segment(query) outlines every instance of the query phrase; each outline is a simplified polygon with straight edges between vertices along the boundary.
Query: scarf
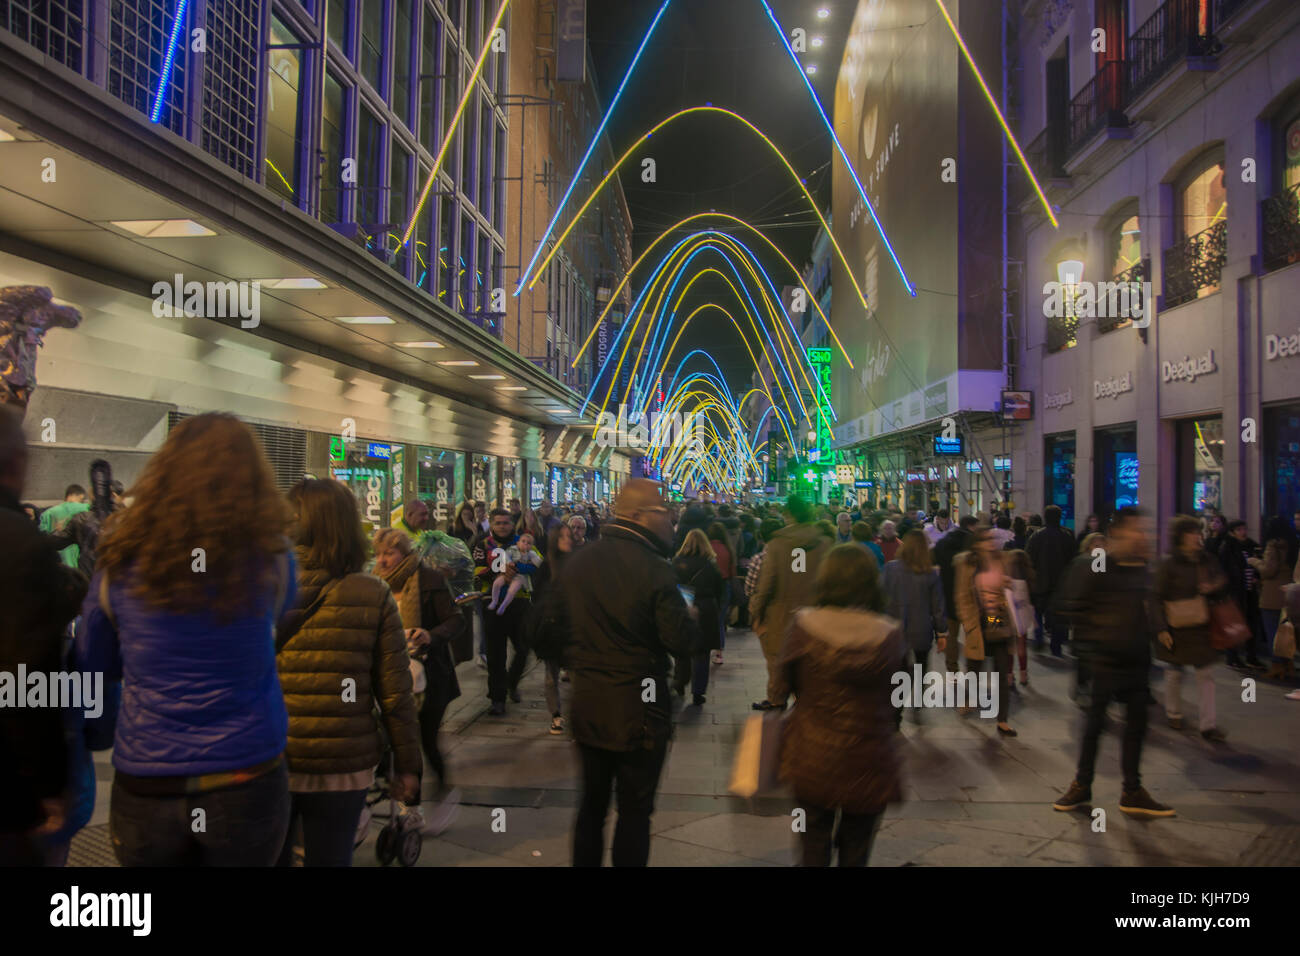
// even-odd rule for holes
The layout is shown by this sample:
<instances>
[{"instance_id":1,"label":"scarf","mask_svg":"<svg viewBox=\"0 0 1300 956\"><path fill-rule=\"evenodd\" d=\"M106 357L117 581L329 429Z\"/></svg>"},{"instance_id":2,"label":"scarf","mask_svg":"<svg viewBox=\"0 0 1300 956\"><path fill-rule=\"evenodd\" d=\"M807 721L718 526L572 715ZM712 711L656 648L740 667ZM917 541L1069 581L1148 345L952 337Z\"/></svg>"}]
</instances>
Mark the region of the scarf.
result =
<instances>
[{"instance_id":1,"label":"scarf","mask_svg":"<svg viewBox=\"0 0 1300 956\"><path fill-rule=\"evenodd\" d=\"M421 563L419 555L410 553L384 577L394 595L404 627L408 629L423 627L418 571Z\"/></svg>"}]
</instances>

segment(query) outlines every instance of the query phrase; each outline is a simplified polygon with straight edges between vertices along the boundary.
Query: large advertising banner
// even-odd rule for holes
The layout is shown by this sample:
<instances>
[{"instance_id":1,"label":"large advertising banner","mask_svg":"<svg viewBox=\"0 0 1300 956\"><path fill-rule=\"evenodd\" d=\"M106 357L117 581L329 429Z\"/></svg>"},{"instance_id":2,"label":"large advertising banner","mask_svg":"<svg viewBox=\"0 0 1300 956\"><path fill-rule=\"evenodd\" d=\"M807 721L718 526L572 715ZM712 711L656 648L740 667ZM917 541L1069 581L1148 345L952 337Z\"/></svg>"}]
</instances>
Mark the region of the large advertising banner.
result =
<instances>
[{"instance_id":1,"label":"large advertising banner","mask_svg":"<svg viewBox=\"0 0 1300 956\"><path fill-rule=\"evenodd\" d=\"M854 373L837 376L834 400L841 420L852 420L947 378L957 370L957 312L958 193L954 182L945 182L945 167L955 176L959 54L952 36L930 0L859 0L836 87L834 118L836 130L883 225L918 294L911 298L849 173L837 155L833 164L833 232L868 302L865 311L840 262L834 263L832 323L857 367Z\"/></svg>"},{"instance_id":2,"label":"large advertising banner","mask_svg":"<svg viewBox=\"0 0 1300 956\"><path fill-rule=\"evenodd\" d=\"M835 376L834 402L844 427L836 429L840 445L945 416L961 407L991 407L995 396L983 395L1001 371L1001 253L1000 128L961 59L957 43L931 0L859 0L835 89L835 129L917 295L910 296L890 253L840 156L833 160L833 233L868 304L865 310L839 259L833 265L832 323L855 364L854 372ZM987 76L1000 76L997 5L950 0L946 4ZM968 380L969 369L986 373Z\"/></svg>"}]
</instances>

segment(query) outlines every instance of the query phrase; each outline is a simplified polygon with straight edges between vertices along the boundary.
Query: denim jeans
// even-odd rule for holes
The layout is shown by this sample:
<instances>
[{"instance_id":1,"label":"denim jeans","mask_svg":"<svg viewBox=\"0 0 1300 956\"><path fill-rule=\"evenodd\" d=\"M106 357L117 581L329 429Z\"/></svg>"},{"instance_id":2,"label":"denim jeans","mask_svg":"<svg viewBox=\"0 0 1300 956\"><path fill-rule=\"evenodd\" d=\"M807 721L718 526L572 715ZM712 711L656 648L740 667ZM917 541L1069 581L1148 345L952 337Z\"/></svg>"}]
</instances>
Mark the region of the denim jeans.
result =
<instances>
[{"instance_id":1,"label":"denim jeans","mask_svg":"<svg viewBox=\"0 0 1300 956\"><path fill-rule=\"evenodd\" d=\"M283 763L275 770L238 785L207 792L173 796L138 795L125 790L118 779L113 784L110 806L110 835L115 854L121 866L272 866L280 855L289 825L290 803L287 766ZM194 830L200 820L204 824L199 833Z\"/></svg>"},{"instance_id":2,"label":"denim jeans","mask_svg":"<svg viewBox=\"0 0 1300 956\"><path fill-rule=\"evenodd\" d=\"M1275 660L1287 660L1283 658L1277 657L1272 654L1273 645L1280 622L1281 611L1277 609L1269 609L1261 608L1259 612L1262 626L1266 652Z\"/></svg>"}]
</instances>

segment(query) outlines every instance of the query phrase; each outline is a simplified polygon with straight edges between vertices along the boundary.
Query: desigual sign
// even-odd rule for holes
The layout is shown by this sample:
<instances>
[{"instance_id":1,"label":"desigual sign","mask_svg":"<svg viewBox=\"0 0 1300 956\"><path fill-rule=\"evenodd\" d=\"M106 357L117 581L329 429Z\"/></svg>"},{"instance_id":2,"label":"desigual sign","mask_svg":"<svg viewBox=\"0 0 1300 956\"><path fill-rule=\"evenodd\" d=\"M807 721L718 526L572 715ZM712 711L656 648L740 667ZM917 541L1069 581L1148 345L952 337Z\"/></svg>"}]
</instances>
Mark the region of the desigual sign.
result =
<instances>
[{"instance_id":1,"label":"desigual sign","mask_svg":"<svg viewBox=\"0 0 1300 956\"><path fill-rule=\"evenodd\" d=\"M1072 390L1068 389L1061 393L1045 393L1045 406L1048 410L1059 408L1073 403Z\"/></svg>"},{"instance_id":2,"label":"desigual sign","mask_svg":"<svg viewBox=\"0 0 1300 956\"><path fill-rule=\"evenodd\" d=\"M1300 330L1290 336L1281 336L1270 334L1265 337L1265 359L1269 361L1292 356L1300 355Z\"/></svg>"},{"instance_id":3,"label":"desigual sign","mask_svg":"<svg viewBox=\"0 0 1300 956\"><path fill-rule=\"evenodd\" d=\"M1123 376L1094 381L1094 398L1098 399L1107 397L1114 398L1133 389L1133 372L1126 372Z\"/></svg>"},{"instance_id":4,"label":"desigual sign","mask_svg":"<svg viewBox=\"0 0 1300 956\"><path fill-rule=\"evenodd\" d=\"M1185 380L1190 382L1203 375L1215 373L1218 369L1215 363L1213 349L1209 349L1202 355L1198 357L1187 356L1176 362L1166 361L1162 363L1162 380L1166 383Z\"/></svg>"}]
</instances>

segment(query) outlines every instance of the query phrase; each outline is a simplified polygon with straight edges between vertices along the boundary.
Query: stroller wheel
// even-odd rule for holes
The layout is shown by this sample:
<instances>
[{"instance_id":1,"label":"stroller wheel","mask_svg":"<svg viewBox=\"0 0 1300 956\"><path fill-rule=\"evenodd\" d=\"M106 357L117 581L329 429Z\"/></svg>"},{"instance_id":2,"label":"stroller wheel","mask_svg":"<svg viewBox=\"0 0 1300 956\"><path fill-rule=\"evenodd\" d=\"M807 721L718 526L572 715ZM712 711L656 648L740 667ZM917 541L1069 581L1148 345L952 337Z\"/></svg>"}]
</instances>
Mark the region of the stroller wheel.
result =
<instances>
[{"instance_id":1,"label":"stroller wheel","mask_svg":"<svg viewBox=\"0 0 1300 956\"><path fill-rule=\"evenodd\" d=\"M412 867L418 862L422 848L422 835L419 830L409 829L401 834L398 846L398 860L403 867Z\"/></svg>"},{"instance_id":2,"label":"stroller wheel","mask_svg":"<svg viewBox=\"0 0 1300 956\"><path fill-rule=\"evenodd\" d=\"M396 824L391 823L384 826L379 833L376 843L376 856L379 863L384 866L390 865L397 855L398 847L398 828Z\"/></svg>"}]
</instances>

